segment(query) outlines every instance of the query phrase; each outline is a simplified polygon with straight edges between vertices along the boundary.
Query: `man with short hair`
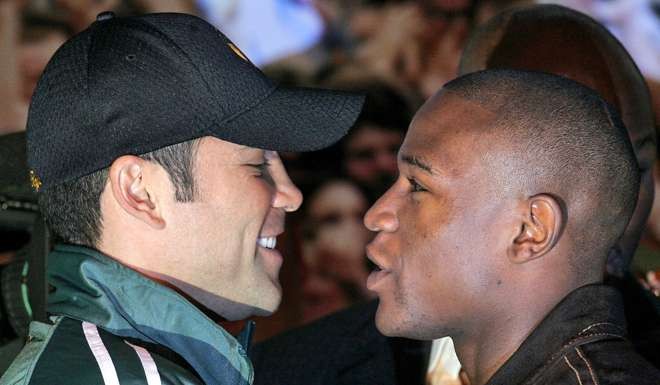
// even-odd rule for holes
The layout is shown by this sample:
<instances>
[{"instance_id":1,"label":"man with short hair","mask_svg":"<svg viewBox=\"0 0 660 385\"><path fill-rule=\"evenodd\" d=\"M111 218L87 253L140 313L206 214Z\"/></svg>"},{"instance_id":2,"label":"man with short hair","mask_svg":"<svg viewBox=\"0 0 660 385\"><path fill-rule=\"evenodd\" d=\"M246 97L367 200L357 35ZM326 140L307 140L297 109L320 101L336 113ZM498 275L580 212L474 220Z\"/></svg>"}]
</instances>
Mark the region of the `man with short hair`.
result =
<instances>
[{"instance_id":1,"label":"man with short hair","mask_svg":"<svg viewBox=\"0 0 660 385\"><path fill-rule=\"evenodd\" d=\"M490 20L472 34L462 54L460 75L490 68L506 68L536 70L565 76L594 89L601 95L609 95L611 103L617 108L628 131L642 175L636 209L625 232L609 255L607 284L614 284L614 274L626 272L649 213L653 196L652 167L656 156L656 142L651 105L644 80L634 63L620 43L601 25L576 11L555 5L545 4L513 9ZM251 352L256 371L255 384L274 385L301 385L311 383L334 385L340 384L409 385L413 384L444 385L460 383L459 368L453 350L445 337L432 342L382 336L377 331L373 320L377 306L376 301L341 312L256 345ZM623 292L628 336L639 353L657 367L660 352L656 330L660 324L651 296L631 277L613 285Z\"/></svg>"},{"instance_id":2,"label":"man with short hair","mask_svg":"<svg viewBox=\"0 0 660 385\"><path fill-rule=\"evenodd\" d=\"M450 336L471 384L657 384L660 373L636 353L627 339L622 301L616 289L602 285L608 252L621 236L635 207L640 178L639 169L627 133L614 109L590 89L562 77L541 73L507 70L488 70L459 77L445 85L415 116L399 154L400 177L365 216L365 225L378 234L366 250L369 257L379 268L368 278L368 287L380 296L375 325L386 335L422 339Z\"/></svg>"},{"instance_id":3,"label":"man with short hair","mask_svg":"<svg viewBox=\"0 0 660 385\"><path fill-rule=\"evenodd\" d=\"M104 12L90 27L64 44L46 68L33 97L28 123L28 157L33 187L39 191L43 215L61 242L48 257L50 323L32 323L27 345L0 381L4 384L250 384L254 374L246 353L249 334L234 338L207 316L235 320L272 313L281 301L281 289L277 277L283 258L275 248L276 238L283 230L285 213L298 209L302 196L289 178L276 151L310 151L330 145L344 135L360 113L362 96L325 90L279 88L269 80L221 32L197 17L180 14L155 14L121 19Z\"/></svg>"}]
</instances>

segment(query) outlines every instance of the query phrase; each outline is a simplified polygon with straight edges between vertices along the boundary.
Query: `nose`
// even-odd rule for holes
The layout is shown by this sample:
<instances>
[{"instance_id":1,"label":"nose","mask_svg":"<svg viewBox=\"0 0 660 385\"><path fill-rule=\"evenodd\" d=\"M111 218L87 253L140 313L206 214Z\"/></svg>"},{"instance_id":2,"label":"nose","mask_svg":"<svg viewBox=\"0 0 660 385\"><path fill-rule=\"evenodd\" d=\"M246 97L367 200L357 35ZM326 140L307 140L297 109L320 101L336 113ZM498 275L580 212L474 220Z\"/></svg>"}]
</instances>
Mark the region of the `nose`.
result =
<instances>
[{"instance_id":1,"label":"nose","mask_svg":"<svg viewBox=\"0 0 660 385\"><path fill-rule=\"evenodd\" d=\"M394 195L393 186L366 212L364 219L364 224L370 231L379 232L395 232L399 226L399 222L396 209L396 198Z\"/></svg>"},{"instance_id":2,"label":"nose","mask_svg":"<svg viewBox=\"0 0 660 385\"><path fill-rule=\"evenodd\" d=\"M301 192L291 180L277 152L271 151L266 151L265 156L269 164L269 172L275 187L275 194L273 202L273 207L277 208L281 208L288 212L296 211L302 203L303 198Z\"/></svg>"}]
</instances>

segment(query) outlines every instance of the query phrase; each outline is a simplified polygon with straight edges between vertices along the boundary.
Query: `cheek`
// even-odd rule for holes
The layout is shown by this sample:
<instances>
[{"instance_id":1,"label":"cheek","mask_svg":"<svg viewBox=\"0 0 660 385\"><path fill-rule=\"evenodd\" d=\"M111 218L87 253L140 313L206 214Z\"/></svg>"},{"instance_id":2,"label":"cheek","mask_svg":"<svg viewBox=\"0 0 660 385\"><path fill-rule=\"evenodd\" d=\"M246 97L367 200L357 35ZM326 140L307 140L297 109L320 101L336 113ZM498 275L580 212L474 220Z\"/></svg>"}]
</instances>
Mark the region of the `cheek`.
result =
<instances>
[{"instance_id":1,"label":"cheek","mask_svg":"<svg viewBox=\"0 0 660 385\"><path fill-rule=\"evenodd\" d=\"M402 275L401 280L426 297L435 298L452 291L473 290L485 279L478 273L484 268L482 259L488 257L490 242L481 238L485 230L477 215L468 215L467 211L450 209L448 201L440 204L432 211L422 203L409 210L415 218L404 218L411 230L403 235L401 266Z\"/></svg>"}]
</instances>

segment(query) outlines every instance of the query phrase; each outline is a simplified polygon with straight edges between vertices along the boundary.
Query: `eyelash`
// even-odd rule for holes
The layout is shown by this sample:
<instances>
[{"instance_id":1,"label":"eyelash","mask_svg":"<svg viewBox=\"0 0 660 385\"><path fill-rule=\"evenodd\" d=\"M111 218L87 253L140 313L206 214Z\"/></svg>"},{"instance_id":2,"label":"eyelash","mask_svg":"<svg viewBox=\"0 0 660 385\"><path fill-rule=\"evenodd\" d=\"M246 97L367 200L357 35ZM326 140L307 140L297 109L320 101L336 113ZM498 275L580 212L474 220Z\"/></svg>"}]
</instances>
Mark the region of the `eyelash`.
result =
<instances>
[{"instance_id":1,"label":"eyelash","mask_svg":"<svg viewBox=\"0 0 660 385\"><path fill-rule=\"evenodd\" d=\"M265 175L267 172L269 165L269 164L266 160L265 162L257 164L250 164L248 165L259 171L260 175L259 174L260 177Z\"/></svg>"},{"instance_id":2,"label":"eyelash","mask_svg":"<svg viewBox=\"0 0 660 385\"><path fill-rule=\"evenodd\" d=\"M420 185L415 179L411 178L407 178L411 186L411 190L413 193L416 192L421 192L428 191Z\"/></svg>"}]
</instances>

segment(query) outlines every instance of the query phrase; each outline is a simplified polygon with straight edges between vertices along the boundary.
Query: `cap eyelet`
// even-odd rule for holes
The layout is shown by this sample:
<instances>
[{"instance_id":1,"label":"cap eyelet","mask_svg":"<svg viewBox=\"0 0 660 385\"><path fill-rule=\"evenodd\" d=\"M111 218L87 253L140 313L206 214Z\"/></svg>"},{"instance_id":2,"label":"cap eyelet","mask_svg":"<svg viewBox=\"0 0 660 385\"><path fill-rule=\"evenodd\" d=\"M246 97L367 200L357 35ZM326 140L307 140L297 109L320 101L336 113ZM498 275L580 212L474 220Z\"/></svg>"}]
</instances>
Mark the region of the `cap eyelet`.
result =
<instances>
[{"instance_id":1,"label":"cap eyelet","mask_svg":"<svg viewBox=\"0 0 660 385\"><path fill-rule=\"evenodd\" d=\"M126 60L131 62L136 60L136 55L134 54L127 54L125 58Z\"/></svg>"}]
</instances>

